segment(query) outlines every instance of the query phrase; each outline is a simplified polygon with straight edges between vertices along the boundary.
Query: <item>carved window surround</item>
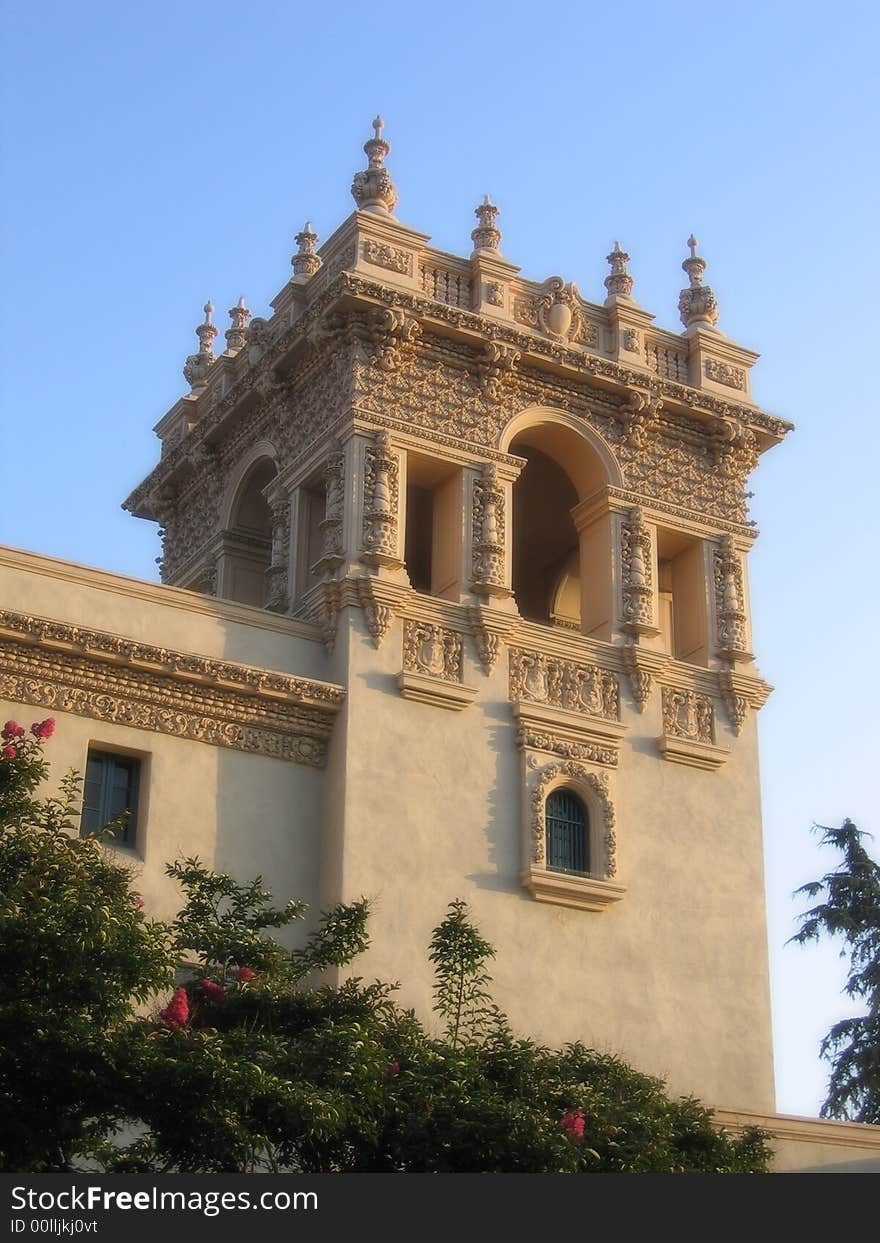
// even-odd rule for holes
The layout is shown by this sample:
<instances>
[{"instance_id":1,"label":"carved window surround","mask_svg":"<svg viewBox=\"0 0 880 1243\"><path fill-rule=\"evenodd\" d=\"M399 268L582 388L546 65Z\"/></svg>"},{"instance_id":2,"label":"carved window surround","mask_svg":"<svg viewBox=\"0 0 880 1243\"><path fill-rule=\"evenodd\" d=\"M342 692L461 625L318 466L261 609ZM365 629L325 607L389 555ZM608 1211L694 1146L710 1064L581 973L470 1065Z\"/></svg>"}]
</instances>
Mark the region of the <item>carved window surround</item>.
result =
<instances>
[{"instance_id":1,"label":"carved window surround","mask_svg":"<svg viewBox=\"0 0 880 1243\"><path fill-rule=\"evenodd\" d=\"M569 760L541 766L536 756L524 757L524 864L521 874L521 882L537 901L589 911L600 911L621 899L627 888L617 881L617 848L615 828L615 810L611 797L608 773L592 772L581 763ZM556 788L571 788L585 801L590 819L590 857L594 862L594 870L589 874L583 875L553 870L546 867L546 822L545 811L547 798Z\"/></svg>"},{"instance_id":2,"label":"carved window surround","mask_svg":"<svg viewBox=\"0 0 880 1243\"><path fill-rule=\"evenodd\" d=\"M263 669L150 646L118 635L5 611L0 612L0 694L14 702L34 704L86 717L320 767L325 763L327 740L345 693L341 687Z\"/></svg>"}]
</instances>

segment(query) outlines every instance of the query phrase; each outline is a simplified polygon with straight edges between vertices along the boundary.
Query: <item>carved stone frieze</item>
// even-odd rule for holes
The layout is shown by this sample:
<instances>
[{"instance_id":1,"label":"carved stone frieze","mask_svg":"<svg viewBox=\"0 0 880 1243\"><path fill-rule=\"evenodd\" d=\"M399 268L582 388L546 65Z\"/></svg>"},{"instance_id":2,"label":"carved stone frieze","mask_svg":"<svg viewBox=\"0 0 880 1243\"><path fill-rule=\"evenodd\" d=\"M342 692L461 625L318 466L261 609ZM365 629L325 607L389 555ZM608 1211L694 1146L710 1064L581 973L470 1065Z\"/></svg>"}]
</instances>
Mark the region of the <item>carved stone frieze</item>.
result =
<instances>
[{"instance_id":1,"label":"carved stone frieze","mask_svg":"<svg viewBox=\"0 0 880 1243\"><path fill-rule=\"evenodd\" d=\"M463 670L463 642L461 633L433 624L410 619L404 621L403 650L403 669L454 682L462 682Z\"/></svg>"},{"instance_id":2,"label":"carved stone frieze","mask_svg":"<svg viewBox=\"0 0 880 1243\"><path fill-rule=\"evenodd\" d=\"M714 359L709 358L704 361L704 373L707 379L737 390L744 390L746 386L746 374L744 370Z\"/></svg>"},{"instance_id":3,"label":"carved stone frieze","mask_svg":"<svg viewBox=\"0 0 880 1243\"><path fill-rule=\"evenodd\" d=\"M367 238L363 243L363 252L365 260L371 264L400 274L411 275L413 268L413 257L412 252Z\"/></svg>"},{"instance_id":4,"label":"carved stone frieze","mask_svg":"<svg viewBox=\"0 0 880 1243\"><path fill-rule=\"evenodd\" d=\"M492 462L483 466L480 477L474 482L472 506L472 588L477 594L490 595L508 594L505 579L505 507L504 492L499 482L497 468Z\"/></svg>"},{"instance_id":5,"label":"carved stone frieze","mask_svg":"<svg viewBox=\"0 0 880 1243\"><path fill-rule=\"evenodd\" d=\"M316 766L323 766L333 718L345 695L341 688L249 667L150 647L121 637L16 614L0 613L0 642L0 696L15 702L32 704L90 718Z\"/></svg>"},{"instance_id":6,"label":"carved stone frieze","mask_svg":"<svg viewBox=\"0 0 880 1243\"><path fill-rule=\"evenodd\" d=\"M510 696L514 701L522 700L549 705L611 721L619 720L619 686L617 676L609 670L511 647L509 653Z\"/></svg>"},{"instance_id":7,"label":"carved stone frieze","mask_svg":"<svg viewBox=\"0 0 880 1243\"><path fill-rule=\"evenodd\" d=\"M544 731L522 723L517 730L516 741L518 748L523 751L535 750L550 753L569 760L584 761L616 768L619 761L619 749L592 742L576 741L564 738L551 731Z\"/></svg>"},{"instance_id":8,"label":"carved stone frieze","mask_svg":"<svg viewBox=\"0 0 880 1243\"><path fill-rule=\"evenodd\" d=\"M399 507L399 459L391 449L390 436L386 430L377 432L372 444L367 447L365 457L363 527L363 561L376 564L400 564L398 547Z\"/></svg>"}]
</instances>

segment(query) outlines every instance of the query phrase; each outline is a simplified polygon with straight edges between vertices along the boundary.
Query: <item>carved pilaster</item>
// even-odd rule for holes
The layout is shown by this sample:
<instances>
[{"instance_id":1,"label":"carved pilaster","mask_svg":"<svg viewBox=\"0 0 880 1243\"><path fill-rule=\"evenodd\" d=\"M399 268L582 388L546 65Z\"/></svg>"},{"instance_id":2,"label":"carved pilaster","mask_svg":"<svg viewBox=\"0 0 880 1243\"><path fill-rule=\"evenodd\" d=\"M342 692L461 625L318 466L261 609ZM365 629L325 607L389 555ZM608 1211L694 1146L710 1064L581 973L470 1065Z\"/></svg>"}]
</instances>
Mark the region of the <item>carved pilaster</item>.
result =
<instances>
[{"instance_id":1,"label":"carved pilaster","mask_svg":"<svg viewBox=\"0 0 880 1243\"><path fill-rule=\"evenodd\" d=\"M491 596L503 596L511 594L505 580L505 504L504 491L498 479L497 467L491 463L483 466L480 477L474 482L472 505L472 590L477 594Z\"/></svg>"},{"instance_id":2,"label":"carved pilaster","mask_svg":"<svg viewBox=\"0 0 880 1243\"><path fill-rule=\"evenodd\" d=\"M391 449L389 432L383 430L378 432L366 450L364 481L363 553L360 559L369 564L398 566L402 564L398 549L399 541L399 459Z\"/></svg>"},{"instance_id":3,"label":"carved pilaster","mask_svg":"<svg viewBox=\"0 0 880 1243\"><path fill-rule=\"evenodd\" d=\"M650 531L644 521L643 511L638 507L632 507L621 527L622 601L623 629L632 634L656 634L654 593L653 550Z\"/></svg>"}]
</instances>

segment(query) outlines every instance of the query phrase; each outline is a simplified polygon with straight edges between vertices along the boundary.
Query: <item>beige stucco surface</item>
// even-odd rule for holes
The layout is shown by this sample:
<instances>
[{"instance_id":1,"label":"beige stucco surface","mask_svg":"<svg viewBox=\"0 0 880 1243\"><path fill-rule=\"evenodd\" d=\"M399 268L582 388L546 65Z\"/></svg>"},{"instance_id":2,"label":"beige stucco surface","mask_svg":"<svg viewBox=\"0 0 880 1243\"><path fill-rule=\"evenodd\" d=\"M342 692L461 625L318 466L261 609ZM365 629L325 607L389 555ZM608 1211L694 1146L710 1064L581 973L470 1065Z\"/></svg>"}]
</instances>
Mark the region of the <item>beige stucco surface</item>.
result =
<instances>
[{"instance_id":1,"label":"beige stucco surface","mask_svg":"<svg viewBox=\"0 0 880 1243\"><path fill-rule=\"evenodd\" d=\"M661 731L657 705L640 717L626 701L622 712L628 731L612 786L618 806L619 881L628 888L622 901L599 913L536 903L519 883L521 781L504 664L487 679L471 651L466 657L464 680L478 687L477 702L460 713L398 698L399 639L392 635L378 652L361 632L352 638L346 782L345 852L340 896L347 900L364 893L376 899L372 949L356 971L404 980L402 998L427 1016L431 1003L427 945L450 900L463 896L498 953L492 968L497 999L521 1033L552 1042L580 1040L631 1059L640 1068L667 1078L671 1090L712 1100L736 1098L743 1108L773 1110L773 1090L759 801L754 720L741 736L722 770L707 773L659 760L655 739Z\"/></svg>"}]
</instances>

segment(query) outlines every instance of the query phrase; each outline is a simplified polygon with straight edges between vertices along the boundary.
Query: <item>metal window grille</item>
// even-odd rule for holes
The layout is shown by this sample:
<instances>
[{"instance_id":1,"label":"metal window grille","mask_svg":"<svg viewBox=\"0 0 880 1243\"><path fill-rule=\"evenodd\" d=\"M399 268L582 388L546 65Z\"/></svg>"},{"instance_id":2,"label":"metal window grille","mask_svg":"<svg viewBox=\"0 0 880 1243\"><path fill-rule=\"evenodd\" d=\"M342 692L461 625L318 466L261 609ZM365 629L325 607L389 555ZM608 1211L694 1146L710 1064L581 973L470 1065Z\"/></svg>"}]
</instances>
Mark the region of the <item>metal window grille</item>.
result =
<instances>
[{"instance_id":1,"label":"metal window grille","mask_svg":"<svg viewBox=\"0 0 880 1243\"><path fill-rule=\"evenodd\" d=\"M553 870L585 874L589 872L589 822L587 810L580 798L568 789L561 789L552 792L548 797L545 805L547 867Z\"/></svg>"}]
</instances>

